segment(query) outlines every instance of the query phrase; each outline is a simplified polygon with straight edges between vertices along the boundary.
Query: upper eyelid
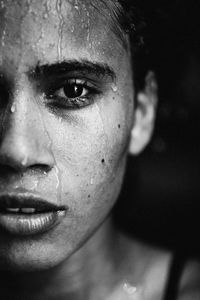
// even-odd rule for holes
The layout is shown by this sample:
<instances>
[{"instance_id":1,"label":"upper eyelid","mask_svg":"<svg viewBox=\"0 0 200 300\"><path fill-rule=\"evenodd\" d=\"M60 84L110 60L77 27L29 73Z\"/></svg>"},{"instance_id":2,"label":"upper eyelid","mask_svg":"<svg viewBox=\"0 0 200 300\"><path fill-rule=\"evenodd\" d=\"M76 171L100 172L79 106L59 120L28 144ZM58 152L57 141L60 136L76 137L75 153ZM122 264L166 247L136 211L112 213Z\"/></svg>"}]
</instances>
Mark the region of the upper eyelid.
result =
<instances>
[{"instance_id":1,"label":"upper eyelid","mask_svg":"<svg viewBox=\"0 0 200 300\"><path fill-rule=\"evenodd\" d=\"M101 86L99 85L95 82L91 80L81 78L77 78L71 77L69 78L64 78L62 81L58 80L58 82L53 82L49 84L48 84L44 87L42 87L42 90L45 91L45 90L51 92L55 92L55 91L60 89L64 87L64 85L70 82L71 80L72 84L74 80L74 83L81 84L85 87L89 89L97 92L97 93L101 93Z\"/></svg>"}]
</instances>

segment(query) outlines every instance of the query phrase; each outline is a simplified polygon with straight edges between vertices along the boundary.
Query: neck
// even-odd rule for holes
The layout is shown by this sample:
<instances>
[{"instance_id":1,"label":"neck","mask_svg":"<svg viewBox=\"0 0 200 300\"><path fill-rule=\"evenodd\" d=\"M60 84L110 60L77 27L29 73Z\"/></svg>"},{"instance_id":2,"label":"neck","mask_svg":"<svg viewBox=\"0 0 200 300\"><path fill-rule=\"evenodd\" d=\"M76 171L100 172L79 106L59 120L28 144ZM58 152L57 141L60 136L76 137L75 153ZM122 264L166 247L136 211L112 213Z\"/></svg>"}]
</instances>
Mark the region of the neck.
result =
<instances>
[{"instance_id":1,"label":"neck","mask_svg":"<svg viewBox=\"0 0 200 300\"><path fill-rule=\"evenodd\" d=\"M104 299L104 296L108 295L119 279L117 270L120 266L118 265L120 252L120 240L117 231L113 228L111 220L109 218L88 241L74 254L67 260L63 262L58 266L45 271L13 274L7 273L0 274L1 285L0 290L0 295L5 295L4 298L10 298L19 299L25 298L32 300L37 299L66 299L70 300L89 299Z\"/></svg>"}]
</instances>

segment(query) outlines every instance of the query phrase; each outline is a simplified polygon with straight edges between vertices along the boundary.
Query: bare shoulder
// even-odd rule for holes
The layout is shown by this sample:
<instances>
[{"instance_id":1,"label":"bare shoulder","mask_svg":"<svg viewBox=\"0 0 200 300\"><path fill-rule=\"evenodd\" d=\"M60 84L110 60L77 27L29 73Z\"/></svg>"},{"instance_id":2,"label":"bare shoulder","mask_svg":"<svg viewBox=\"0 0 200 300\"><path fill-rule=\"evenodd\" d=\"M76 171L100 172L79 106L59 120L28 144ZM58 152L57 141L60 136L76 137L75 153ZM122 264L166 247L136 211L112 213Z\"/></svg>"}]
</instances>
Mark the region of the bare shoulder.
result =
<instances>
[{"instance_id":1,"label":"bare shoulder","mask_svg":"<svg viewBox=\"0 0 200 300\"><path fill-rule=\"evenodd\" d=\"M199 300L200 298L200 288L199 288L196 290L187 291L185 292L180 294L179 298L176 300Z\"/></svg>"}]
</instances>

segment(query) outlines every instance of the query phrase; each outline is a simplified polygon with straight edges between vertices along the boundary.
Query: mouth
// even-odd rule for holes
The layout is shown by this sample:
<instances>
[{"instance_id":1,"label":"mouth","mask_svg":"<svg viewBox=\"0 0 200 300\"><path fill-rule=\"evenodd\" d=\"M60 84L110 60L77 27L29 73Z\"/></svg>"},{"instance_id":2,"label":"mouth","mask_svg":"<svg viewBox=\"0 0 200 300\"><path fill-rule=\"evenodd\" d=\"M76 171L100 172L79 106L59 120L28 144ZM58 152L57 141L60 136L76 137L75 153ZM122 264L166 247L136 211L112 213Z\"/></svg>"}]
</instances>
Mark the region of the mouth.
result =
<instances>
[{"instance_id":1,"label":"mouth","mask_svg":"<svg viewBox=\"0 0 200 300\"><path fill-rule=\"evenodd\" d=\"M0 228L7 232L11 234L18 235L31 235L40 234L48 231L59 224L65 216L67 211L67 206L59 206L51 203L33 194L27 193L13 193L11 194L0 194Z\"/></svg>"}]
</instances>

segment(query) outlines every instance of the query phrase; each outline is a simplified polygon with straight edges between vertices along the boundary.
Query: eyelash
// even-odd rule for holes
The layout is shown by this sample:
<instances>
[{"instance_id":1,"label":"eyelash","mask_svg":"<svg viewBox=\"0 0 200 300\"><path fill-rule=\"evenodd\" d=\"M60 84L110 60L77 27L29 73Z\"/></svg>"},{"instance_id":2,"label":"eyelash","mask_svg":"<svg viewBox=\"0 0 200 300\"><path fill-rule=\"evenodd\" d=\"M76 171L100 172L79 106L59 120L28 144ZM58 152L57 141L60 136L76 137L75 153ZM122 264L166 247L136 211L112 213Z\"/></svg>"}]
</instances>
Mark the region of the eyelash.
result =
<instances>
[{"instance_id":1,"label":"eyelash","mask_svg":"<svg viewBox=\"0 0 200 300\"><path fill-rule=\"evenodd\" d=\"M53 106L62 109L76 109L84 107L89 105L93 103L94 99L95 96L101 94L101 91L93 84L87 81L88 80L78 79L73 78L67 80L58 88L54 88L49 91L45 94L46 98L51 100L51 106ZM66 94L67 92L79 92L78 89L81 89L82 91L81 95L76 97L68 97ZM71 87L73 90L69 91ZM67 88L68 85L68 90ZM76 91L75 90L76 87Z\"/></svg>"}]
</instances>

